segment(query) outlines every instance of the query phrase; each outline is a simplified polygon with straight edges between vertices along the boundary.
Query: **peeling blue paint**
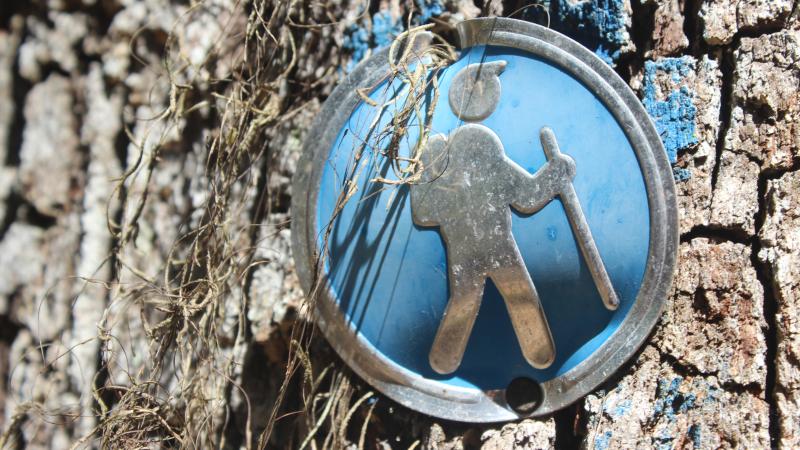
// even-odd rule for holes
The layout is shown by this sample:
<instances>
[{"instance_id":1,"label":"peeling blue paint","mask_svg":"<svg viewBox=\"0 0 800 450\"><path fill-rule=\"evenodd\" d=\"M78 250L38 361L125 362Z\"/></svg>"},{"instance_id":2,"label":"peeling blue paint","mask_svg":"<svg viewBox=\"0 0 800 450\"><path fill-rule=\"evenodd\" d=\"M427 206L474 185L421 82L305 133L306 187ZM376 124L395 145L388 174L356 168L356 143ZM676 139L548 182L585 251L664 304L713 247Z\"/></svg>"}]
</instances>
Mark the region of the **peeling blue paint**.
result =
<instances>
[{"instance_id":1,"label":"peeling blue paint","mask_svg":"<svg viewBox=\"0 0 800 450\"><path fill-rule=\"evenodd\" d=\"M594 448L598 450L606 450L609 448L610 440L612 436L612 431L606 431L605 433L595 438Z\"/></svg>"},{"instance_id":2,"label":"peeling blue paint","mask_svg":"<svg viewBox=\"0 0 800 450\"><path fill-rule=\"evenodd\" d=\"M675 166L673 166L673 176L676 182L680 182L685 181L691 178L691 170Z\"/></svg>"},{"instance_id":3,"label":"peeling blue paint","mask_svg":"<svg viewBox=\"0 0 800 450\"><path fill-rule=\"evenodd\" d=\"M609 64L613 66L619 58L623 47L629 38L625 25L628 14L625 9L623 0L588 0L574 1L562 0L557 2L552 15L552 28L568 35L596 53L601 58Z\"/></svg>"},{"instance_id":4,"label":"peeling blue paint","mask_svg":"<svg viewBox=\"0 0 800 450\"><path fill-rule=\"evenodd\" d=\"M617 404L609 410L608 406L604 406L604 412L608 414L613 418L618 418L625 415L630 411L632 404L631 399L627 399Z\"/></svg>"},{"instance_id":5,"label":"peeling blue paint","mask_svg":"<svg viewBox=\"0 0 800 450\"><path fill-rule=\"evenodd\" d=\"M389 11L382 10L375 13L371 19L371 32L362 24L352 24L345 29L345 34L342 48L352 56L351 60L347 65L346 70L349 72L361 61L366 58L371 49L380 48L390 45L393 39L405 30L401 20L394 20Z\"/></svg>"},{"instance_id":6,"label":"peeling blue paint","mask_svg":"<svg viewBox=\"0 0 800 450\"><path fill-rule=\"evenodd\" d=\"M671 421L675 420L677 414L685 413L694 407L697 400L696 395L692 393L681 393L679 389L684 379L678 376L670 380L662 379L658 379L657 399L654 405L654 409L655 415L662 415Z\"/></svg>"},{"instance_id":7,"label":"peeling blue paint","mask_svg":"<svg viewBox=\"0 0 800 450\"><path fill-rule=\"evenodd\" d=\"M650 61L645 62L644 83L644 106L655 122L657 130L661 137L671 163L677 162L677 152L698 143L695 126L696 108L693 103L694 93L684 86L670 92L665 100L659 100L656 96L656 77L658 72L667 72L671 77L673 82L678 84L689 74L692 68L692 59L687 57L680 58L666 58L656 62Z\"/></svg>"},{"instance_id":8,"label":"peeling blue paint","mask_svg":"<svg viewBox=\"0 0 800 450\"><path fill-rule=\"evenodd\" d=\"M664 143L670 162L676 163L678 151L685 149L698 143L695 131L695 122L696 108L693 103L693 94L685 85L678 90L672 91L664 101L645 98L645 105L656 123L656 127Z\"/></svg>"},{"instance_id":9,"label":"peeling blue paint","mask_svg":"<svg viewBox=\"0 0 800 450\"><path fill-rule=\"evenodd\" d=\"M345 29L345 35L342 48L353 57L346 68L349 73L359 62L366 58L370 50L382 48L390 45L395 37L405 30L403 19L395 20L389 10L380 10L373 15L369 23L352 24ZM445 7L441 0L414 0L415 8L415 14L412 20L415 25L427 23L431 18L439 16L445 12Z\"/></svg>"},{"instance_id":10,"label":"peeling blue paint","mask_svg":"<svg viewBox=\"0 0 800 450\"><path fill-rule=\"evenodd\" d=\"M631 400L628 399L616 406L612 412L612 416L616 417L620 417L627 414L630 411L632 404Z\"/></svg>"},{"instance_id":11,"label":"peeling blue paint","mask_svg":"<svg viewBox=\"0 0 800 450\"><path fill-rule=\"evenodd\" d=\"M383 11L379 11L373 15L372 22L372 31L375 48L381 48L390 45L393 39L398 35L404 31L402 20L394 20L389 11Z\"/></svg>"},{"instance_id":12,"label":"peeling blue paint","mask_svg":"<svg viewBox=\"0 0 800 450\"><path fill-rule=\"evenodd\" d=\"M645 64L643 88L644 95L643 104L655 123L656 128L662 140L670 162L674 165L677 161L677 153L699 143L695 125L697 110L693 102L695 94L686 86L682 86L670 92L664 100L658 100L656 92L656 78L658 73L665 73L669 75L673 83L680 84L691 72L693 68L693 60L687 56L682 58L665 58L655 62L649 60ZM688 179L692 174L686 169L674 168L675 181L682 181Z\"/></svg>"},{"instance_id":13,"label":"peeling blue paint","mask_svg":"<svg viewBox=\"0 0 800 450\"><path fill-rule=\"evenodd\" d=\"M671 380L659 379L657 383L657 398L654 407L654 413L657 415L663 415L667 406L671 405L677 395L679 387L683 380L681 377L676 377Z\"/></svg>"},{"instance_id":14,"label":"peeling blue paint","mask_svg":"<svg viewBox=\"0 0 800 450\"><path fill-rule=\"evenodd\" d=\"M358 63L366 57L371 47L370 44L370 34L366 29L356 24L352 24L345 29L345 34L342 48L347 52L351 54L351 59L346 68L349 73Z\"/></svg>"},{"instance_id":15,"label":"peeling blue paint","mask_svg":"<svg viewBox=\"0 0 800 450\"><path fill-rule=\"evenodd\" d=\"M423 24L428 22L432 17L437 17L445 12L445 8L441 0L415 0L414 2L416 6L418 15L413 19L416 24Z\"/></svg>"}]
</instances>

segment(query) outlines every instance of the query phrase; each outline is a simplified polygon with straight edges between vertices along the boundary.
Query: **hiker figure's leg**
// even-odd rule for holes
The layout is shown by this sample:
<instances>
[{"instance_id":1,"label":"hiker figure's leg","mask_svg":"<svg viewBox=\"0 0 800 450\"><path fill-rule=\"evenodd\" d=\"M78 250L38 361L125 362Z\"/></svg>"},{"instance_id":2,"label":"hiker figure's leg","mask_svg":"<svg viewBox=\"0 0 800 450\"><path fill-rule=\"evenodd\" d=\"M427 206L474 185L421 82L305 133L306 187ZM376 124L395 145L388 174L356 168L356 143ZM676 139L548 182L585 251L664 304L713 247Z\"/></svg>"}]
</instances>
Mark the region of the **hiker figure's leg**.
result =
<instances>
[{"instance_id":1,"label":"hiker figure's leg","mask_svg":"<svg viewBox=\"0 0 800 450\"><path fill-rule=\"evenodd\" d=\"M474 276L474 272L462 269L458 264L449 264L449 275L450 297L440 324L429 355L429 361L432 368L440 374L452 373L459 367L477 315L479 310L485 283L485 275Z\"/></svg>"},{"instance_id":2,"label":"hiker figure's leg","mask_svg":"<svg viewBox=\"0 0 800 450\"><path fill-rule=\"evenodd\" d=\"M494 271L489 275L504 298L514 329L524 356L533 367L542 369L551 365L555 357L555 348L553 340L539 297L521 256L517 255L512 261L513 263Z\"/></svg>"}]
</instances>

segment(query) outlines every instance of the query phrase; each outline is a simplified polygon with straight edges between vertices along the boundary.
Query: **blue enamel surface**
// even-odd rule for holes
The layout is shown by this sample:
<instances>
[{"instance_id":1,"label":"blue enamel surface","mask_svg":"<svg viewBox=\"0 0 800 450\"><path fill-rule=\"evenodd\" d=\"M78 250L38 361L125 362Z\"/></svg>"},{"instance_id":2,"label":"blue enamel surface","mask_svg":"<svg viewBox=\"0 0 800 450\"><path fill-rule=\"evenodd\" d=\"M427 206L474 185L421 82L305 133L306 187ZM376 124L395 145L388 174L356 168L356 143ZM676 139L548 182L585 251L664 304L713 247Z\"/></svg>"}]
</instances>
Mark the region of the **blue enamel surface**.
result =
<instances>
[{"instance_id":1,"label":"blue enamel surface","mask_svg":"<svg viewBox=\"0 0 800 450\"><path fill-rule=\"evenodd\" d=\"M357 173L357 190L334 221L327 242L329 254L326 268L331 284L354 328L383 355L413 372L454 385L493 389L504 388L513 377L528 376L543 382L566 372L592 354L615 331L634 303L645 270L649 237L649 215L645 186L635 154L623 131L605 106L582 84L553 65L523 53L500 48L478 46L464 52L460 60L440 74L441 97L435 111L432 130L446 134L460 124L449 108L447 89L456 72L470 63L503 59L509 63L500 77L502 88L500 107L483 123L498 134L509 157L533 173L546 162L538 134L544 125L553 128L562 151L576 160L577 170L574 186L600 252L622 304L615 312L606 311L575 241L561 203L557 199L531 217L513 213L513 233L540 296L555 339L557 359L548 370L535 370L523 359L504 304L496 288L488 280L481 308L461 366L450 376L437 375L429 366L428 353L448 298L446 251L437 228L421 228L412 223L408 188L393 188L370 182L377 174L395 179L386 159L376 151L388 145L388 140L367 135L378 108L362 103L354 112L332 148L322 177L317 209L320 246L348 174ZM397 95L399 105L405 94L399 82L379 86L371 95L378 103ZM418 133L413 126L399 149L405 155ZM362 159L354 166L353 153L365 140L373 145L364 149ZM389 121L396 106L390 106L380 119L378 131Z\"/></svg>"}]
</instances>

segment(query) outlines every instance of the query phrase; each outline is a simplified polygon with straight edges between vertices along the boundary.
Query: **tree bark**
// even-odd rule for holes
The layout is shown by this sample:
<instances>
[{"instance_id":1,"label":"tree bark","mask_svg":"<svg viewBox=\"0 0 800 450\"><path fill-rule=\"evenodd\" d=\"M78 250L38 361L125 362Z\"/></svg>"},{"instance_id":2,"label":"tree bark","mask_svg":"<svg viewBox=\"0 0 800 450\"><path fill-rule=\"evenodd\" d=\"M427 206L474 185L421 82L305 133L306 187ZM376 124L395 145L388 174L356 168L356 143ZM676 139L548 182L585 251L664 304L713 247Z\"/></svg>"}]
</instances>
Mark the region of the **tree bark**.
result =
<instances>
[{"instance_id":1,"label":"tree bark","mask_svg":"<svg viewBox=\"0 0 800 450\"><path fill-rule=\"evenodd\" d=\"M800 173L800 23L797 3L789 0L556 0L519 12L527 2L448 0L313 3L222 0L34 0L0 5L0 416L1 448L42 448L150 446L297 448L301 446L367 448L642 448L797 447L800 443ZM344 366L320 337L313 337L290 251L290 181L309 125L321 104L351 65L407 27L407 17L436 24L433 30L452 40L452 24L466 17L512 14L544 23L579 40L607 60L641 97L674 160L681 231L678 270L662 319L642 350L597 390L567 409L542 419L479 426L441 421L408 410L379 395Z\"/></svg>"}]
</instances>

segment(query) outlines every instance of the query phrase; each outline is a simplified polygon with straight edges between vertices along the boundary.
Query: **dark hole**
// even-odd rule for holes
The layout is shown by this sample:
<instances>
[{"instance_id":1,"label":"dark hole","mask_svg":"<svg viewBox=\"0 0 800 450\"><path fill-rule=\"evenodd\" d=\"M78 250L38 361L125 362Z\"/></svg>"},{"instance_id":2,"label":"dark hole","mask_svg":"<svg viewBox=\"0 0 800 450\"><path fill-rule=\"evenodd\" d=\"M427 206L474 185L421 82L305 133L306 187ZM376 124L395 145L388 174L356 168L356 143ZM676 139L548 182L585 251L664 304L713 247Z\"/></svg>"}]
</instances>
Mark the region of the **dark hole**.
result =
<instances>
[{"instance_id":1,"label":"dark hole","mask_svg":"<svg viewBox=\"0 0 800 450\"><path fill-rule=\"evenodd\" d=\"M534 380L526 377L519 377L510 382L505 392L506 400L507 404L516 412L521 415L527 415L532 413L541 405L543 398L543 393L540 384Z\"/></svg>"}]
</instances>

